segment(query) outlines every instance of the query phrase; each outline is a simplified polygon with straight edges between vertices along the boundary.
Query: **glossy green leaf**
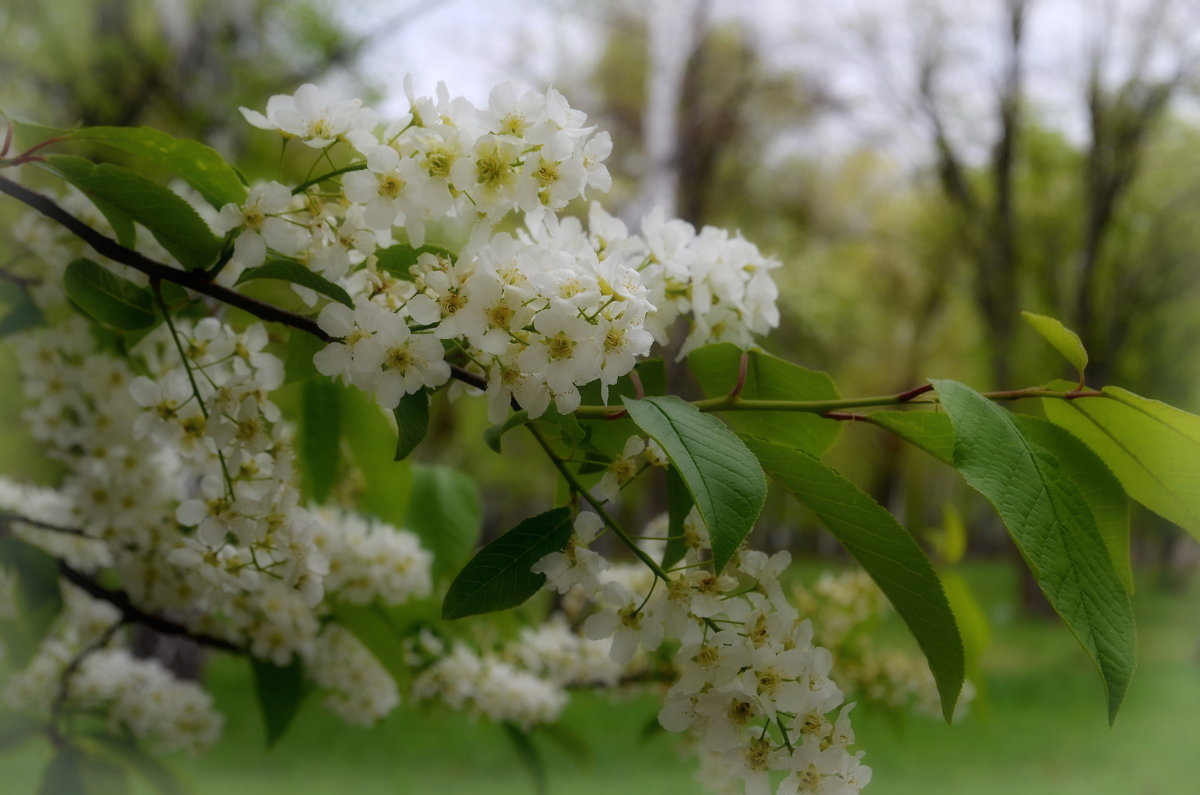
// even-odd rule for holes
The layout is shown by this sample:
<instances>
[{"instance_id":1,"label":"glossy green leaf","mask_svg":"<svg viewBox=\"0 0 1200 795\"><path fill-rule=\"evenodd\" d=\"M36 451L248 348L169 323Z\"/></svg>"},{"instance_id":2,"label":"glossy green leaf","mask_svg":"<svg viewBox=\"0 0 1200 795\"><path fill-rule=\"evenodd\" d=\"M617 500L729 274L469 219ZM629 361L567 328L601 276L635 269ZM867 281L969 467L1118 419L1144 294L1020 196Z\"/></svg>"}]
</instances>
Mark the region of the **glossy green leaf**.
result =
<instances>
[{"instance_id":1,"label":"glossy green leaf","mask_svg":"<svg viewBox=\"0 0 1200 795\"><path fill-rule=\"evenodd\" d=\"M1079 375L1079 382L1083 383L1084 373L1088 360L1088 355L1079 336L1057 319L1023 310L1020 315L1028 323L1076 369Z\"/></svg>"},{"instance_id":2,"label":"glossy green leaf","mask_svg":"<svg viewBox=\"0 0 1200 795\"><path fill-rule=\"evenodd\" d=\"M403 638L388 616L377 605L355 605L339 603L332 610L334 621L352 634L376 659L392 677L401 693L407 689L410 672L404 661L405 654Z\"/></svg>"},{"instance_id":3,"label":"glossy green leaf","mask_svg":"<svg viewBox=\"0 0 1200 795\"><path fill-rule=\"evenodd\" d=\"M140 286L118 275L92 260L81 258L73 261L67 266L63 279L64 290L71 301L89 316L106 326L123 330L138 330L154 325L158 318L154 304L154 297L148 288Z\"/></svg>"},{"instance_id":4,"label":"glossy green leaf","mask_svg":"<svg viewBox=\"0 0 1200 795\"><path fill-rule=\"evenodd\" d=\"M348 307L353 307L353 301L343 288L328 280L299 263L286 260L271 260L260 266L245 270L239 277L236 284L240 285L250 281L262 279L278 280L296 284L314 291Z\"/></svg>"},{"instance_id":5,"label":"glossy green leaf","mask_svg":"<svg viewBox=\"0 0 1200 795\"><path fill-rule=\"evenodd\" d=\"M531 567L546 555L566 548L573 530L570 511L565 508L557 508L524 521L480 550L466 565L451 584L443 602L442 615L444 619L454 619L518 606L539 590L545 582L545 576L531 572Z\"/></svg>"},{"instance_id":6,"label":"glossy green leaf","mask_svg":"<svg viewBox=\"0 0 1200 795\"><path fill-rule=\"evenodd\" d=\"M940 694L944 717L950 721L962 686L964 674L964 651L957 625L940 582L926 556L908 531L885 509L854 484L806 451L768 440L746 436L746 442L769 475L815 513L876 582L908 626L928 660Z\"/></svg>"},{"instance_id":7,"label":"glossy green leaf","mask_svg":"<svg viewBox=\"0 0 1200 795\"><path fill-rule=\"evenodd\" d=\"M953 427L949 419L943 412L915 411L876 411L867 415L867 421L891 432L949 465L953 465L954 433Z\"/></svg>"},{"instance_id":8,"label":"glossy green leaf","mask_svg":"<svg viewBox=\"0 0 1200 795\"><path fill-rule=\"evenodd\" d=\"M659 444L683 480L709 533L716 572L721 571L753 527L765 501L767 491L765 477L755 457L742 441L716 417L702 413L690 404L674 396L660 396L639 400L623 399L632 421Z\"/></svg>"},{"instance_id":9,"label":"glossy green leaf","mask_svg":"<svg viewBox=\"0 0 1200 795\"><path fill-rule=\"evenodd\" d=\"M834 383L825 373L813 371L759 351L750 351L747 355L746 378L739 396L744 399L779 400L836 400L839 395ZM770 439L820 455L833 445L841 431L841 422L823 418L814 413L737 411L724 414L728 422L740 432ZM687 365L708 397L717 397L728 394L736 384L742 350L731 344L724 343L702 347L692 352L687 359Z\"/></svg>"},{"instance_id":10,"label":"glossy green leaf","mask_svg":"<svg viewBox=\"0 0 1200 795\"><path fill-rule=\"evenodd\" d=\"M1200 446L1200 417L1160 402L1143 398L1118 387L1105 387L1107 398L1043 399L1042 404L1046 417L1086 443L1111 470L1131 498L1200 539ZM1054 382L1049 388L1061 388L1064 382Z\"/></svg>"},{"instance_id":11,"label":"glossy green leaf","mask_svg":"<svg viewBox=\"0 0 1200 795\"><path fill-rule=\"evenodd\" d=\"M1100 671L1107 697L1109 720L1114 720L1125 693L1135 665L1136 643L1133 614L1128 595L1113 566L1090 509L1081 492L1050 455L1026 440L1010 413L968 387L950 380L933 381L944 410L950 416L956 434L955 465L968 483L992 502L1047 598Z\"/></svg>"},{"instance_id":12,"label":"glossy green leaf","mask_svg":"<svg viewBox=\"0 0 1200 795\"><path fill-rule=\"evenodd\" d=\"M214 149L194 140L175 138L159 130L148 127L120 127L99 126L80 128L72 131L69 136L75 139L93 141L140 157L152 162L185 181L195 189L214 207L219 209L226 203L242 204L247 196L247 190L237 173Z\"/></svg>"},{"instance_id":13,"label":"glossy green leaf","mask_svg":"<svg viewBox=\"0 0 1200 795\"><path fill-rule=\"evenodd\" d=\"M305 694L303 665L297 657L288 666L279 666L251 657L251 663L257 699L265 727L267 748L273 747L284 734L295 717Z\"/></svg>"},{"instance_id":14,"label":"glossy green leaf","mask_svg":"<svg viewBox=\"0 0 1200 795\"><path fill-rule=\"evenodd\" d=\"M397 527L403 527L407 519L411 493L412 469L409 461L394 461L396 432L391 419L391 413L381 409L373 399L357 389L339 386L339 401L341 409L342 436L351 459L361 472L365 486L356 498L356 507Z\"/></svg>"},{"instance_id":15,"label":"glossy green leaf","mask_svg":"<svg viewBox=\"0 0 1200 795\"><path fill-rule=\"evenodd\" d=\"M434 245L425 245L418 247L405 243L390 246L376 251L377 263L377 268L403 280L411 280L413 277L410 271L411 267L416 264L421 255L428 253L454 261L457 256L448 249Z\"/></svg>"},{"instance_id":16,"label":"glossy green leaf","mask_svg":"<svg viewBox=\"0 0 1200 795\"><path fill-rule=\"evenodd\" d=\"M1061 469L1075 484L1091 509L1098 530L1108 549L1111 562L1127 591L1133 594L1134 586L1130 552L1130 520L1128 499L1120 483L1100 458L1084 443L1068 431L1044 419L1027 415L1012 415L1026 439L1052 455Z\"/></svg>"},{"instance_id":17,"label":"glossy green leaf","mask_svg":"<svg viewBox=\"0 0 1200 795\"><path fill-rule=\"evenodd\" d=\"M455 573L467 559L478 540L482 529L482 505L479 489L474 479L459 471L448 467L415 464L413 468L413 497L409 508L406 527L420 537L422 545L434 554L433 574L439 578Z\"/></svg>"},{"instance_id":18,"label":"glossy green leaf","mask_svg":"<svg viewBox=\"0 0 1200 795\"><path fill-rule=\"evenodd\" d=\"M400 461L408 457L425 436L428 430L429 420L429 405L430 401L428 389L423 388L414 393L404 395L393 412L397 425L397 444L393 460Z\"/></svg>"},{"instance_id":19,"label":"glossy green leaf","mask_svg":"<svg viewBox=\"0 0 1200 795\"><path fill-rule=\"evenodd\" d=\"M298 450L303 483L308 494L316 503L325 503L337 480L340 466L341 418L339 397L342 391L329 378L310 378L301 384L301 417Z\"/></svg>"},{"instance_id":20,"label":"glossy green leaf","mask_svg":"<svg viewBox=\"0 0 1200 795\"><path fill-rule=\"evenodd\" d=\"M53 171L88 195L117 208L148 230L163 247L187 270L203 269L215 262L222 244L192 207L177 194L129 169L111 164L95 164L81 158L65 155L46 156L46 162Z\"/></svg>"}]
</instances>

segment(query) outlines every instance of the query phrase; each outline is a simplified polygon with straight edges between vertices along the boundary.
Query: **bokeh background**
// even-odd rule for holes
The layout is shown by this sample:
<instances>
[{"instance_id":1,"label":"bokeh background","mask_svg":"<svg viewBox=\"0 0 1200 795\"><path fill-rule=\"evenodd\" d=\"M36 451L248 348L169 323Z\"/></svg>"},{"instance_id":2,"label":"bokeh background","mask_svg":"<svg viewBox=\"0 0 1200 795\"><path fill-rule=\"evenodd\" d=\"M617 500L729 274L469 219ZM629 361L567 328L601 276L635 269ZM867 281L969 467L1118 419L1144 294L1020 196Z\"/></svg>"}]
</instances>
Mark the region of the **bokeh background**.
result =
<instances>
[{"instance_id":1,"label":"bokeh background","mask_svg":"<svg viewBox=\"0 0 1200 795\"><path fill-rule=\"evenodd\" d=\"M755 1L381 0L8 0L0 6L0 111L48 124L149 124L212 144L253 177L287 173L274 139L246 125L237 111L311 81L397 116L405 111L404 76L424 95L445 80L450 92L483 104L492 85L508 79L521 88L555 87L613 136L611 211L632 222L656 204L693 223L734 227L780 260L782 324L766 348L833 377L845 396L900 391L931 377L954 377L981 389L1030 386L1065 374L1054 352L1018 320L1022 308L1059 317L1078 331L1091 354L1089 384L1113 383L1200 413L1200 3L1190 0ZM1031 588L1002 529L952 472L872 427L848 427L829 459L896 513L936 553L962 527L967 555L946 569L969 586L978 607L978 694L969 712L953 727L912 711L858 710L855 724L876 776L871 793L1175 793L1195 791L1200 771L1200 604L1194 577L1200 546L1177 528L1143 511L1132 515L1140 667L1115 728L1107 727L1099 683L1081 651ZM533 791L501 730L457 716L405 707L374 732L342 728L309 703L291 733L267 754L247 678L236 661L212 660L204 673L229 721L220 747L202 759L172 761L198 793L460 793ZM551 792L673 793L696 777L671 736L653 732L654 697L634 695L614 704L585 694L567 714L578 738L545 740ZM477 405L443 404L418 455L476 474L484 491L485 533L501 532L546 503L554 475L489 453L479 443L486 421ZM763 516L760 545L794 550L800 581L850 565L833 539L799 508L778 502ZM55 474L21 430L12 356L0 347L0 474L52 482ZM33 793L44 756L25 751L0 756L0 790ZM913 652L902 629L885 619L875 628L880 644ZM627 501L632 519L647 519L663 507L651 496ZM534 457L514 440L506 456Z\"/></svg>"}]
</instances>

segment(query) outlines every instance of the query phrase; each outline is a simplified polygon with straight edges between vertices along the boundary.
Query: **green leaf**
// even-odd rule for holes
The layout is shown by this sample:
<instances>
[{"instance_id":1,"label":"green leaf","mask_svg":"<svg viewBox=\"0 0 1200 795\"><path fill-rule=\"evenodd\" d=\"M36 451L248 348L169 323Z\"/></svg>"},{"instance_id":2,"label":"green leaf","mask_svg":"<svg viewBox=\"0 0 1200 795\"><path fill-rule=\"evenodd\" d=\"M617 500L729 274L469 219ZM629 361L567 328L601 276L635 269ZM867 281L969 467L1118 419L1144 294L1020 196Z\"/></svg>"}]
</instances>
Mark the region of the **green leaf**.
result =
<instances>
[{"instance_id":1,"label":"green leaf","mask_svg":"<svg viewBox=\"0 0 1200 795\"><path fill-rule=\"evenodd\" d=\"M19 624L6 639L6 661L15 667L24 667L33 656L44 637L62 610L63 601L59 583L59 566L55 558L36 546L11 537L2 537L0 541L0 562L16 579L15 599Z\"/></svg>"},{"instance_id":2,"label":"green leaf","mask_svg":"<svg viewBox=\"0 0 1200 795\"><path fill-rule=\"evenodd\" d=\"M830 400L839 398L839 394L832 380L824 373L813 371L759 351L748 351L746 376L740 395L742 399L785 400ZM771 439L821 456L833 445L841 431L841 422L823 418L813 413L739 411L728 413L727 420L739 432ZM729 394L736 384L742 350L731 344L723 343L703 347L690 353L686 363L708 397L717 397Z\"/></svg>"},{"instance_id":3,"label":"green leaf","mask_svg":"<svg viewBox=\"0 0 1200 795\"><path fill-rule=\"evenodd\" d=\"M440 578L455 572L465 562L478 540L482 527L482 510L480 493L475 480L461 472L448 467L416 464L413 468L413 498L409 507L406 526L420 538L422 545L434 553L434 576Z\"/></svg>"},{"instance_id":4,"label":"green leaf","mask_svg":"<svg viewBox=\"0 0 1200 795\"><path fill-rule=\"evenodd\" d=\"M84 159L66 155L53 155L45 159L51 169L89 196L116 207L151 232L157 241L188 270L203 269L216 260L222 244L196 212L184 199L168 189L149 180L132 170L110 164L94 164Z\"/></svg>"},{"instance_id":5,"label":"green leaf","mask_svg":"<svg viewBox=\"0 0 1200 795\"><path fill-rule=\"evenodd\" d=\"M501 725L517 753L517 758L530 776L536 795L547 795L547 780L545 763L540 753L528 733L511 722L505 721Z\"/></svg>"},{"instance_id":6,"label":"green leaf","mask_svg":"<svg viewBox=\"0 0 1200 795\"><path fill-rule=\"evenodd\" d=\"M423 388L414 393L404 395L393 412L397 425L397 444L393 460L400 461L408 457L415 448L424 438L428 430L429 420L429 389Z\"/></svg>"},{"instance_id":7,"label":"green leaf","mask_svg":"<svg viewBox=\"0 0 1200 795\"><path fill-rule=\"evenodd\" d=\"M986 613L972 592L967 582L956 570L941 571L940 579L948 601L953 611L963 644L966 674L975 686L977 696L971 703L972 712L980 716L986 707L986 681L982 666L983 654L990 643L991 631Z\"/></svg>"},{"instance_id":8,"label":"green leaf","mask_svg":"<svg viewBox=\"0 0 1200 795\"><path fill-rule=\"evenodd\" d=\"M325 503L337 480L340 461L340 439L341 435L340 392L336 384L327 378L310 378L301 384L301 415L299 449L299 457L305 490L316 503Z\"/></svg>"},{"instance_id":9,"label":"green leaf","mask_svg":"<svg viewBox=\"0 0 1200 795\"><path fill-rule=\"evenodd\" d=\"M1042 399L1042 408L1051 422L1068 430L1094 451L1111 470L1131 498L1200 539L1200 426L1200 417L1160 402L1143 398L1116 386L1103 389L1108 398ZM1053 382L1049 388L1059 388L1063 382Z\"/></svg>"},{"instance_id":10,"label":"green leaf","mask_svg":"<svg viewBox=\"0 0 1200 795\"><path fill-rule=\"evenodd\" d=\"M303 665L297 657L289 665L282 667L253 658L251 663L257 699L264 722L266 733L266 744L269 749L281 738L295 717L305 694Z\"/></svg>"},{"instance_id":11,"label":"green leaf","mask_svg":"<svg viewBox=\"0 0 1200 795\"><path fill-rule=\"evenodd\" d=\"M623 399L632 421L659 444L682 478L709 533L715 569L719 574L753 527L765 501L767 488L763 472L754 456L744 443L717 418L702 413L692 405L674 396L661 396L639 400Z\"/></svg>"},{"instance_id":12,"label":"green leaf","mask_svg":"<svg viewBox=\"0 0 1200 795\"><path fill-rule=\"evenodd\" d=\"M390 413L380 408L375 401L357 389L339 386L342 429L342 437L346 442L351 458L362 474L365 486L357 496L357 504L360 509L398 527L404 527L408 514L412 477L412 468L409 461L394 461L396 431L390 418Z\"/></svg>"},{"instance_id":13,"label":"green leaf","mask_svg":"<svg viewBox=\"0 0 1200 795\"><path fill-rule=\"evenodd\" d=\"M376 659L392 677L401 692L406 692L410 672L404 661L405 652L402 637L383 610L376 605L356 605L337 603L332 611L334 621L352 634Z\"/></svg>"},{"instance_id":14,"label":"green leaf","mask_svg":"<svg viewBox=\"0 0 1200 795\"><path fill-rule=\"evenodd\" d=\"M955 619L940 582L929 561L910 533L903 528L891 514L850 481L806 451L767 440L746 436L746 443L757 456L762 466L775 480L815 513L876 582L908 626L926 657L938 687L945 719L950 722L962 686L964 674L964 650Z\"/></svg>"},{"instance_id":15,"label":"green leaf","mask_svg":"<svg viewBox=\"0 0 1200 795\"><path fill-rule=\"evenodd\" d=\"M154 306L154 299L149 289L138 285L116 274L92 260L81 258L73 261L66 268L63 279L64 289L69 299L90 317L107 326L123 330L136 330L154 325L158 318Z\"/></svg>"},{"instance_id":16,"label":"green leaf","mask_svg":"<svg viewBox=\"0 0 1200 795\"><path fill-rule=\"evenodd\" d=\"M0 338L41 325L44 321L44 317L41 311L33 301L26 289L20 285L13 282L0 282L0 302L6 306L7 310L0 322Z\"/></svg>"},{"instance_id":17,"label":"green leaf","mask_svg":"<svg viewBox=\"0 0 1200 795\"><path fill-rule=\"evenodd\" d=\"M353 301L343 288L319 275L298 262L276 259L257 267L246 269L239 277L236 283L238 285L254 280L265 279L278 280L296 284L314 291L348 307L353 307Z\"/></svg>"},{"instance_id":18,"label":"green leaf","mask_svg":"<svg viewBox=\"0 0 1200 795\"><path fill-rule=\"evenodd\" d=\"M456 259L456 255L448 249L434 245L425 245L418 247L405 243L390 246L376 251L377 268L403 280L412 280L410 268L417 263L420 255L428 253L448 259L452 262Z\"/></svg>"},{"instance_id":19,"label":"green leaf","mask_svg":"<svg viewBox=\"0 0 1200 795\"><path fill-rule=\"evenodd\" d=\"M868 421L893 433L945 463L953 466L954 430L948 417L942 413L915 410L913 411L876 411L866 415Z\"/></svg>"},{"instance_id":20,"label":"green leaf","mask_svg":"<svg viewBox=\"0 0 1200 795\"><path fill-rule=\"evenodd\" d=\"M501 453L501 438L510 430L523 425L529 422L528 412L521 410L512 414L501 424L491 426L484 431L483 438L488 447L497 453Z\"/></svg>"},{"instance_id":21,"label":"green leaf","mask_svg":"<svg viewBox=\"0 0 1200 795\"><path fill-rule=\"evenodd\" d=\"M995 507L1049 601L1098 668L1107 694L1109 722L1114 720L1132 676L1136 653L1134 621L1129 597L1114 568L1087 501L1051 455L1029 442L1020 432L1011 414L963 384L944 380L933 382L946 413L950 416L956 434L954 462L968 484L984 495Z\"/></svg>"},{"instance_id":22,"label":"green leaf","mask_svg":"<svg viewBox=\"0 0 1200 795\"><path fill-rule=\"evenodd\" d=\"M687 547L683 536L685 531L684 522L694 506L694 501L678 471L673 466L667 468L668 538L665 545L661 567L668 570L686 556Z\"/></svg>"},{"instance_id":23,"label":"green leaf","mask_svg":"<svg viewBox=\"0 0 1200 795\"><path fill-rule=\"evenodd\" d=\"M466 565L451 584L443 602L442 618L453 619L511 608L523 603L541 588L546 576L531 572L531 567L549 553L565 549L572 534L571 512L565 508L557 508L524 521L480 550Z\"/></svg>"},{"instance_id":24,"label":"green leaf","mask_svg":"<svg viewBox=\"0 0 1200 795\"><path fill-rule=\"evenodd\" d=\"M285 359L285 384L292 384L316 376L318 373L313 362L314 355L325 347L325 343L313 335L293 329L288 337Z\"/></svg>"},{"instance_id":25,"label":"green leaf","mask_svg":"<svg viewBox=\"0 0 1200 795\"><path fill-rule=\"evenodd\" d=\"M1061 469L1075 484L1091 509L1097 528L1109 552L1110 559L1126 590L1133 594L1134 586L1130 553L1130 521L1128 499L1120 483L1104 463L1089 447L1068 431L1044 419L1027 415L1013 415L1022 434L1031 442L1052 455Z\"/></svg>"},{"instance_id":26,"label":"green leaf","mask_svg":"<svg viewBox=\"0 0 1200 795\"><path fill-rule=\"evenodd\" d=\"M1079 336L1058 320L1054 318L1022 310L1021 316L1076 369L1079 375L1079 383L1083 383L1086 366L1088 362L1088 355Z\"/></svg>"},{"instance_id":27,"label":"green leaf","mask_svg":"<svg viewBox=\"0 0 1200 795\"><path fill-rule=\"evenodd\" d=\"M182 179L194 188L217 210L227 203L243 204L247 196L247 190L235 169L227 163L214 149L194 140L175 138L159 130L148 127L113 127L100 126L79 128L71 132L70 136L75 139L93 141L147 159Z\"/></svg>"}]
</instances>

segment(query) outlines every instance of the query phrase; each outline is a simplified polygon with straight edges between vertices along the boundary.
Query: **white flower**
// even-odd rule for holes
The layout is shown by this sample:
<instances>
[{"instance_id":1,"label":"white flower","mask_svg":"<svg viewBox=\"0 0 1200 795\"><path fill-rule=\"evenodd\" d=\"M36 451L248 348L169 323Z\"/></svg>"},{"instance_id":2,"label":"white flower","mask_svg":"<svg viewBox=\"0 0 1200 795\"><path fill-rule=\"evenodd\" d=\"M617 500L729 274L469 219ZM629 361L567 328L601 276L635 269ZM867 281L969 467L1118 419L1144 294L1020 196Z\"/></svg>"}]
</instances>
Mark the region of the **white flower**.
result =
<instances>
[{"instance_id":1,"label":"white flower","mask_svg":"<svg viewBox=\"0 0 1200 795\"><path fill-rule=\"evenodd\" d=\"M368 131L375 126L376 118L374 111L361 107L361 100L334 101L315 85L305 83L292 95L273 95L268 101L266 115L244 107L239 110L251 125L266 130L276 130L300 138L310 147L322 148L353 131Z\"/></svg>"}]
</instances>

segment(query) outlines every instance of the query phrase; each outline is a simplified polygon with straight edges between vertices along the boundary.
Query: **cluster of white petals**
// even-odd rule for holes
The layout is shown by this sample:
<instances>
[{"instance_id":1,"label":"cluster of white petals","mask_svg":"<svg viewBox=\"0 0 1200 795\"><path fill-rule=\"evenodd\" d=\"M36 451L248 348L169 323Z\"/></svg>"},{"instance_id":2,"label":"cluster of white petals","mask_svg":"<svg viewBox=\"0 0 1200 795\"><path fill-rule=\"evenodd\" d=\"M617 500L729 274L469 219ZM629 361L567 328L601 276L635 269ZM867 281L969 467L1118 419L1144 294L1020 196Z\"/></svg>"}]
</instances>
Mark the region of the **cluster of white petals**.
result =
<instances>
[{"instance_id":1,"label":"cluster of white petals","mask_svg":"<svg viewBox=\"0 0 1200 795\"><path fill-rule=\"evenodd\" d=\"M435 98L409 96L410 113L380 130L359 102L336 102L309 85L290 97L272 97L265 115L242 109L250 123L323 148L341 140L350 160L331 178L289 190L276 182L256 186L244 204L225 206L213 223L220 232L236 235L233 273L262 263L270 249L338 283L353 299L353 306L329 302L319 314L320 327L335 339L314 359L318 369L376 395L381 406L396 407L405 395L444 384L451 376L451 361L488 380L489 416L499 423L513 401L537 418L553 403L559 413L570 413L581 403L579 388L598 381L601 397L657 343L668 343L668 331L680 315L691 316L691 328L679 355L708 342L732 342L744 347L778 323L777 292L769 272L780 265L739 236L709 226L701 230L654 212L644 220L640 237L593 202L586 223L558 214L590 191L605 192L612 183L604 164L612 142L556 91L519 93L506 84L494 89L485 108L451 96L441 85ZM466 242L457 253L425 245L428 228L455 228ZM409 252L397 264L396 245Z\"/></svg>"},{"instance_id":2,"label":"cluster of white petals","mask_svg":"<svg viewBox=\"0 0 1200 795\"><path fill-rule=\"evenodd\" d=\"M42 642L30 663L10 679L2 695L11 708L45 715L54 711L56 699L62 698L57 708L99 713L113 732L127 730L162 753L183 751L194 755L208 749L218 738L224 721L214 709L211 696L199 684L178 679L156 660L134 658L126 649L106 645L80 657L81 651L106 640L106 634L121 619L114 607L89 597L75 588L64 588L64 608L51 631Z\"/></svg>"},{"instance_id":3,"label":"cluster of white petals","mask_svg":"<svg viewBox=\"0 0 1200 795\"><path fill-rule=\"evenodd\" d=\"M941 718L941 702L934 677L924 659L900 649L880 646L874 643L869 627L878 623L892 609L884 594L865 571L855 570L840 573L824 572L812 585L793 585L793 596L805 614L821 616L821 620L815 631L815 642L830 649L834 656L839 683L864 704L894 709L909 709L936 718ZM965 715L976 695L975 685L967 679L956 705L955 720Z\"/></svg>"},{"instance_id":4,"label":"cluster of white petals","mask_svg":"<svg viewBox=\"0 0 1200 795\"><path fill-rule=\"evenodd\" d=\"M694 511L687 521L686 552L680 566L667 572L666 582L627 577L588 547L599 530L599 517L584 512L577 516L574 535L564 552L551 553L533 566L555 591L578 591L592 608L582 627L591 639L609 639L609 657L621 666L670 643L677 675L658 717L668 731L691 733L702 754L719 761L712 767L743 783L747 795L793 795L800 792L856 793L870 781L871 771L860 763L862 753L848 750L855 740L843 694L831 677L833 658L828 649L813 644L813 625L788 601L779 579L791 559L787 551L771 555L743 548L720 575L705 564L709 543Z\"/></svg>"}]
</instances>

